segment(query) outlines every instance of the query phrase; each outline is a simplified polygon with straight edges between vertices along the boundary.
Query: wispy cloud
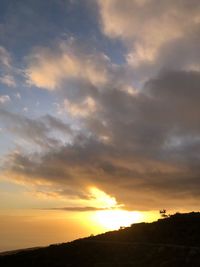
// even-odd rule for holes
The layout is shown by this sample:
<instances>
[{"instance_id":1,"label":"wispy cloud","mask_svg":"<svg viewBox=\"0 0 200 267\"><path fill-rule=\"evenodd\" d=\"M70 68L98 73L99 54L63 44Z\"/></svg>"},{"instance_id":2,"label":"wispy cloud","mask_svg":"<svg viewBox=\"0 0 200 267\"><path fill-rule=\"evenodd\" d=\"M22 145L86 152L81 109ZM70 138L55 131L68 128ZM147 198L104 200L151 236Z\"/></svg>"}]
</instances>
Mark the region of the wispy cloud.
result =
<instances>
[{"instance_id":1,"label":"wispy cloud","mask_svg":"<svg viewBox=\"0 0 200 267\"><path fill-rule=\"evenodd\" d=\"M0 117L2 122L7 130L12 132L18 139L23 141L23 143L26 143L27 148L30 146L38 146L38 148L49 149L47 148L58 146L62 143L62 139L56 138L55 132L60 133L60 137L64 136L68 136L69 138L73 136L73 132L75 134L69 125L63 122L59 119L49 115L42 117L38 120L31 119L23 115L17 114L7 111L3 109L0 109ZM5 95L0 97L0 103L3 104L11 100L9 96ZM24 112L29 111L25 107Z\"/></svg>"},{"instance_id":2,"label":"wispy cloud","mask_svg":"<svg viewBox=\"0 0 200 267\"><path fill-rule=\"evenodd\" d=\"M2 77L0 77L0 82L10 87L16 87L16 83L14 77L10 75L6 75Z\"/></svg>"},{"instance_id":3,"label":"wispy cloud","mask_svg":"<svg viewBox=\"0 0 200 267\"><path fill-rule=\"evenodd\" d=\"M3 104L4 104L11 101L10 96L8 95L0 95L0 103Z\"/></svg>"},{"instance_id":4,"label":"wispy cloud","mask_svg":"<svg viewBox=\"0 0 200 267\"><path fill-rule=\"evenodd\" d=\"M89 207L85 206L87 207L63 207L59 208L61 207L57 208L44 208L44 210L59 210L64 211L79 212L87 212L94 211L105 210L109 210L110 209L106 208L93 207L87 206Z\"/></svg>"},{"instance_id":5,"label":"wispy cloud","mask_svg":"<svg viewBox=\"0 0 200 267\"><path fill-rule=\"evenodd\" d=\"M6 68L10 69L11 67L11 62L12 62L10 54L4 47L0 46L0 61L2 65Z\"/></svg>"}]
</instances>

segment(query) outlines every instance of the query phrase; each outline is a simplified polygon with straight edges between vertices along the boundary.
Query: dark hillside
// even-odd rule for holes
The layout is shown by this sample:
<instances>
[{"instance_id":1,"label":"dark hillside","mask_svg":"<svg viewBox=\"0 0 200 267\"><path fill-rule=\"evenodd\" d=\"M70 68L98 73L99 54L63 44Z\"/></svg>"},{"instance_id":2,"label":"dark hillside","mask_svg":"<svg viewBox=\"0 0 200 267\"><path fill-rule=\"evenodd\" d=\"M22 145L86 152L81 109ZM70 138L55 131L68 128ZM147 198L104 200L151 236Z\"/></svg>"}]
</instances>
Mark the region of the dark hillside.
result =
<instances>
[{"instance_id":1,"label":"dark hillside","mask_svg":"<svg viewBox=\"0 0 200 267\"><path fill-rule=\"evenodd\" d=\"M193 213L186 214L180 214L178 213L169 217L170 218L162 219L152 223L143 223L135 224L130 227L116 231L110 232L94 237L95 240L117 241L153 243L181 245L188 246L200 246L200 213Z\"/></svg>"},{"instance_id":2,"label":"dark hillside","mask_svg":"<svg viewBox=\"0 0 200 267\"><path fill-rule=\"evenodd\" d=\"M55 245L30 251L23 251L16 254L4 256L0 256L0 266L21 266L66 267L68 266L77 267L85 266L90 267L119 267L142 267L171 266L169 267L187 266L193 267L200 266L200 213L192 213L188 214L177 214L165 219L159 220L153 223L145 223L135 224L130 227L116 231L110 232L100 235L77 240L72 242Z\"/></svg>"}]
</instances>

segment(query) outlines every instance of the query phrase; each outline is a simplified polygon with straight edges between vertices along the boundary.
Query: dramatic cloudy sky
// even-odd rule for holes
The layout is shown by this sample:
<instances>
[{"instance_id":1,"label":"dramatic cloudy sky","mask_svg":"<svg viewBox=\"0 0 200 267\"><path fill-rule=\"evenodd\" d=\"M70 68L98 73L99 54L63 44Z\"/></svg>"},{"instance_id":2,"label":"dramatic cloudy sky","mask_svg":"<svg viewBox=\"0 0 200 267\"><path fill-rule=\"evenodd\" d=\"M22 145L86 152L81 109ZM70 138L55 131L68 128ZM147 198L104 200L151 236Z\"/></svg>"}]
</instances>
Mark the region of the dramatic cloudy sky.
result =
<instances>
[{"instance_id":1,"label":"dramatic cloudy sky","mask_svg":"<svg viewBox=\"0 0 200 267\"><path fill-rule=\"evenodd\" d=\"M156 0L20 0L1 0L0 7L0 161L1 173L0 192L2 209L21 208L41 208L87 211L108 208L98 203L98 192L114 201L114 206L121 205L128 210L157 210L163 207L176 210L197 210L200 203L200 52L200 2L195 0L160 1Z\"/></svg>"}]
</instances>

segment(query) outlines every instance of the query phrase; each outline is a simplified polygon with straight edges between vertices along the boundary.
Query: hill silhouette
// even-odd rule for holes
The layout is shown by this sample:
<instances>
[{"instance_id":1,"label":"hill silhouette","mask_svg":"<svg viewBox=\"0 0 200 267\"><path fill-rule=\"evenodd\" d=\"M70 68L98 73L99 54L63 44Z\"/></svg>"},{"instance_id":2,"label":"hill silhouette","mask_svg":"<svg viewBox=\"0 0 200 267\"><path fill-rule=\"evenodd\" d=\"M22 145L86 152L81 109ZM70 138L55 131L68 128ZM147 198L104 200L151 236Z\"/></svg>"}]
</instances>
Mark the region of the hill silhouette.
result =
<instances>
[{"instance_id":1,"label":"hill silhouette","mask_svg":"<svg viewBox=\"0 0 200 267\"><path fill-rule=\"evenodd\" d=\"M26 250L10 255L0 255L0 266L5 267L15 266L60 267L110 267L155 267L159 266L164 267L168 266L173 267L186 266L195 267L200 266L200 213L192 213L183 214L176 214L164 219L151 223L142 223L134 224L129 227L115 231L109 232L99 235L80 239L67 243L52 245L48 247L31 250Z\"/></svg>"}]
</instances>

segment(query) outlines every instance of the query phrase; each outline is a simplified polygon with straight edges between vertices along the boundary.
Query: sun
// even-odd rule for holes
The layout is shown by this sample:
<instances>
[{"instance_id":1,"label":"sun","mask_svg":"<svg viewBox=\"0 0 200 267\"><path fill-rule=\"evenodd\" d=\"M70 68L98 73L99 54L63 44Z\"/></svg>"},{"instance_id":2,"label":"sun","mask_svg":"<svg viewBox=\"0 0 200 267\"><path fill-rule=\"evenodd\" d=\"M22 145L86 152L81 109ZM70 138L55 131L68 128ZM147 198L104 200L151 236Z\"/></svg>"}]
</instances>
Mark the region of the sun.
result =
<instances>
[{"instance_id":1,"label":"sun","mask_svg":"<svg viewBox=\"0 0 200 267\"><path fill-rule=\"evenodd\" d=\"M115 197L109 195L103 191L95 187L90 187L89 189L91 196L91 201L93 206L97 207L97 209L100 208L94 213L93 214L93 222L98 226L104 229L105 230L113 230L118 229L121 227L125 227L138 222L142 221L144 216L141 212L137 211L129 211L122 208L124 206L123 204L119 204L115 198Z\"/></svg>"},{"instance_id":2,"label":"sun","mask_svg":"<svg viewBox=\"0 0 200 267\"><path fill-rule=\"evenodd\" d=\"M119 209L115 209L111 210L107 210L97 211L94 216L94 220L104 228L106 229L104 230L113 230L121 228L119 227L124 227L129 226L134 223L136 223L142 221L143 217L142 213L141 213L138 211L130 211Z\"/></svg>"}]
</instances>

